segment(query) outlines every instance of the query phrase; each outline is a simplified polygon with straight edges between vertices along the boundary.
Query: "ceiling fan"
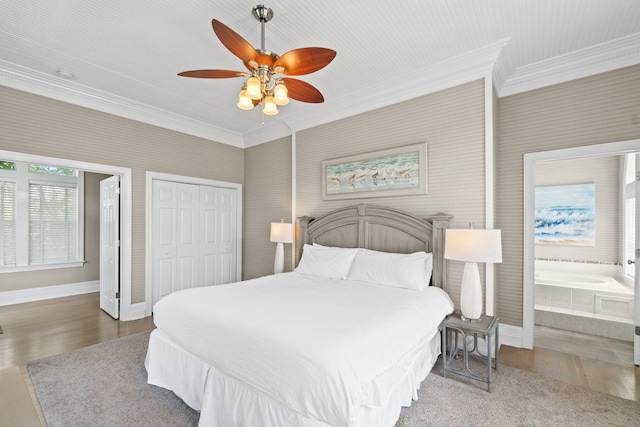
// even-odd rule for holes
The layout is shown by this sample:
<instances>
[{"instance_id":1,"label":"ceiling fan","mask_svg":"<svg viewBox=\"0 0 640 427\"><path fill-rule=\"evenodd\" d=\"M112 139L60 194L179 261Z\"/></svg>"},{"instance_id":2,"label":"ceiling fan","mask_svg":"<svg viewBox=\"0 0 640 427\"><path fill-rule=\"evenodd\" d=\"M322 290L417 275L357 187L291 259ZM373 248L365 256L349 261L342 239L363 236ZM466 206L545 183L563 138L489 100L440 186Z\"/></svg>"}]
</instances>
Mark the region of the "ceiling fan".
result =
<instances>
[{"instance_id":1,"label":"ceiling fan","mask_svg":"<svg viewBox=\"0 0 640 427\"><path fill-rule=\"evenodd\" d=\"M310 74L323 68L331 62L337 54L334 50L318 47L309 47L292 50L280 56L265 49L265 23L272 19L274 11L263 5L258 5L252 9L253 16L261 23L261 49L256 49L233 30L216 19L212 20L213 30L224 46L242 61L249 72L228 70L196 70L181 72L178 76L201 78L228 78L243 77L248 78L241 89L237 106L244 110L250 110L261 103L264 114L273 115L278 113L277 106L288 104L290 98L298 101L310 103L323 103L324 99L320 91L310 84L301 80L285 77Z\"/></svg>"}]
</instances>

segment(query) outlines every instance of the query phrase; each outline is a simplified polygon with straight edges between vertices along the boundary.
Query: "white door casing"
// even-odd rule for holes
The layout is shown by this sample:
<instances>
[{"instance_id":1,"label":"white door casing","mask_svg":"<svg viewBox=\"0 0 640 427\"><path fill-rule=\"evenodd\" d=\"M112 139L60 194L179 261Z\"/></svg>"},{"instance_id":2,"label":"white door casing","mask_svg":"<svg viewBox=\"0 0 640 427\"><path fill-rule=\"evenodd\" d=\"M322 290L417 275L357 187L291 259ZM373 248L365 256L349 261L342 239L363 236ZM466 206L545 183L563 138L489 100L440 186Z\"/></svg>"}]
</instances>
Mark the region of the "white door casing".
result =
<instances>
[{"instance_id":1,"label":"white door casing","mask_svg":"<svg viewBox=\"0 0 640 427\"><path fill-rule=\"evenodd\" d=\"M120 220L119 201L120 195L120 177L116 175L101 181L100 186L100 308L117 320L119 316L120 284L119 270Z\"/></svg>"},{"instance_id":2,"label":"white door casing","mask_svg":"<svg viewBox=\"0 0 640 427\"><path fill-rule=\"evenodd\" d=\"M635 256L634 260L635 264L634 275L634 364L640 367L640 154L636 154L635 157L635 240Z\"/></svg>"},{"instance_id":3,"label":"white door casing","mask_svg":"<svg viewBox=\"0 0 640 427\"><path fill-rule=\"evenodd\" d=\"M523 321L521 341L518 346L533 349L534 333L534 259L535 252L534 235L535 166L536 162L608 155L617 155L640 152L640 139L632 140L592 145L524 154L523 158L524 164L523 188L524 192L523 226L524 230L523 239ZM637 292L638 286L638 260L636 257L635 304L635 324L638 325L638 308L640 297ZM634 334L635 350L634 360L638 360L640 347L637 334ZM636 225L638 222L638 211L636 211ZM638 240L636 240L636 248L638 245Z\"/></svg>"}]
</instances>

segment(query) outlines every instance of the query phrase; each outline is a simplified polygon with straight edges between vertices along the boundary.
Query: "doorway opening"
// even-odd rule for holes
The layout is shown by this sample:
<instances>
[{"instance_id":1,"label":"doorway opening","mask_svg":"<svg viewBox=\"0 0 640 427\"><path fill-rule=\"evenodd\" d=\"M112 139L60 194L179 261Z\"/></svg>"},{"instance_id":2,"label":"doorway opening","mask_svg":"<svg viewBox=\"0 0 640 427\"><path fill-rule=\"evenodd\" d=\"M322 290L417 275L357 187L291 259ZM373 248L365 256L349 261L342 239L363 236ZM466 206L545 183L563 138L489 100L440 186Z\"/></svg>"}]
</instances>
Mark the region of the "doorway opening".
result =
<instances>
[{"instance_id":1,"label":"doorway opening","mask_svg":"<svg viewBox=\"0 0 640 427\"><path fill-rule=\"evenodd\" d=\"M623 205L621 180L625 154L640 152L640 140L526 154L525 159L524 252L523 343L526 348L532 348L534 344L541 346L556 346L559 351L588 352L592 358L621 357L623 363L630 364L634 348L634 320L638 321L637 306L634 313L634 302L637 298L637 280L625 280L622 263L623 233L621 225ZM594 208L596 233L590 237L582 237L559 243L553 241L554 226L568 227L569 234L572 228L562 221L563 209L572 209L566 201L577 200L568 193L570 185L562 188L562 184L577 184L577 188L594 187L597 194ZM565 193L560 208L549 212L539 209L536 219L536 187L539 201L544 191L558 189ZM602 286L615 285L619 294ZM547 225L544 215L555 215ZM603 347L602 355L598 357L595 347ZM613 355L609 349L615 344L617 354ZM542 227L548 227L545 238ZM596 346L590 350L584 348L589 345Z\"/></svg>"},{"instance_id":2,"label":"doorway opening","mask_svg":"<svg viewBox=\"0 0 640 427\"><path fill-rule=\"evenodd\" d=\"M144 303L142 303L142 311L138 305L132 304L131 299L132 284L131 279L131 235L132 201L131 193L132 185L132 172L130 168L66 159L0 150L0 158L7 161L26 162L48 165L54 165L61 168L69 168L93 173L120 177L121 184L120 221L120 253L119 257L120 295L120 320L131 320L144 317ZM64 295L57 295L55 290L53 293L42 292L40 299L51 298Z\"/></svg>"}]
</instances>

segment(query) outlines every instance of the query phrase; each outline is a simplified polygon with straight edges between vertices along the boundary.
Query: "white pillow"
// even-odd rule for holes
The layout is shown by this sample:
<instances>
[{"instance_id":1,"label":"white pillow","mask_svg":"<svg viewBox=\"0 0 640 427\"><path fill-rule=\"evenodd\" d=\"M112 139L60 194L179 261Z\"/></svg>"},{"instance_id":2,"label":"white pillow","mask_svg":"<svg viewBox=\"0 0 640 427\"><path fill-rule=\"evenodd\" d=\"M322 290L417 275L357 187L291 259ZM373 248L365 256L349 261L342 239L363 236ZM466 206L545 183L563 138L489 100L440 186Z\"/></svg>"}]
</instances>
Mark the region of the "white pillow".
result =
<instances>
[{"instance_id":1,"label":"white pillow","mask_svg":"<svg viewBox=\"0 0 640 427\"><path fill-rule=\"evenodd\" d=\"M424 287L430 286L431 282L433 267L433 254L420 251L415 253L423 253L427 256L425 258L424 281ZM359 250L373 253L384 254L389 254L391 253L362 248ZM394 254L397 255L402 255L400 254Z\"/></svg>"},{"instance_id":2,"label":"white pillow","mask_svg":"<svg viewBox=\"0 0 640 427\"><path fill-rule=\"evenodd\" d=\"M371 282L388 286L415 290L419 290L429 285L430 275L427 280L427 260L431 261L430 254L423 252L418 252L411 254L388 253L369 250L361 250L356 256L348 276L348 280L358 280Z\"/></svg>"},{"instance_id":3,"label":"white pillow","mask_svg":"<svg viewBox=\"0 0 640 427\"><path fill-rule=\"evenodd\" d=\"M343 248L315 246L305 244L303 248L303 254L298 266L294 271L303 274L329 278L346 279L354 259L358 251L358 248Z\"/></svg>"},{"instance_id":4,"label":"white pillow","mask_svg":"<svg viewBox=\"0 0 640 427\"><path fill-rule=\"evenodd\" d=\"M424 286L429 286L431 281L433 268L433 254L431 253L426 253L425 265L424 278Z\"/></svg>"}]
</instances>

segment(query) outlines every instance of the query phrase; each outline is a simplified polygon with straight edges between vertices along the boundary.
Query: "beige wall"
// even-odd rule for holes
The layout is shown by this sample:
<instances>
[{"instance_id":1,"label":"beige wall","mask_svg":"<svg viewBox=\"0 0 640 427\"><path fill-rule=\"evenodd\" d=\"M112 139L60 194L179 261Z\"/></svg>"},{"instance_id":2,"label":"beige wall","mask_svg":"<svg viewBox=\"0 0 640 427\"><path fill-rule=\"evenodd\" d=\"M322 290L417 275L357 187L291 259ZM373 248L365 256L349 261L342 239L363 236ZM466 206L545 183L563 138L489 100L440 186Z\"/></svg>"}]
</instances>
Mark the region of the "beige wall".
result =
<instances>
[{"instance_id":1,"label":"beige wall","mask_svg":"<svg viewBox=\"0 0 640 427\"><path fill-rule=\"evenodd\" d=\"M145 292L145 198L146 170L243 184L244 180L244 153L241 149L84 108L0 86L0 149L4 150L131 168L133 177L132 188L133 209L132 232L132 303L144 302Z\"/></svg>"},{"instance_id":2,"label":"beige wall","mask_svg":"<svg viewBox=\"0 0 640 427\"><path fill-rule=\"evenodd\" d=\"M484 99L484 80L478 80L470 83L380 109L299 132L296 136L297 163L296 190L297 197L296 216L317 216L339 207L362 203L376 204L394 207L421 216L442 212L454 215L452 227L467 227L469 222L474 222L478 226L484 226L485 216ZM428 143L428 194L422 195L330 201L322 201L321 161L325 160L418 143ZM454 302L458 300L462 263L449 262L449 290Z\"/></svg>"},{"instance_id":3,"label":"beige wall","mask_svg":"<svg viewBox=\"0 0 640 427\"><path fill-rule=\"evenodd\" d=\"M536 186L547 186L591 183L595 184L595 246L543 244L535 244L535 258L608 263L617 263L621 261L621 237L620 220L622 207L621 202L621 163L619 155L591 158L564 160L538 163L535 168L535 180Z\"/></svg>"},{"instance_id":4,"label":"beige wall","mask_svg":"<svg viewBox=\"0 0 640 427\"><path fill-rule=\"evenodd\" d=\"M276 244L270 241L270 222L280 222L281 218L286 222L291 223L292 199L292 160L291 138L288 137L245 149L244 229L243 256L243 279L247 280L269 274L273 274ZM292 270L291 253L292 244L284 244L285 254L285 272Z\"/></svg>"},{"instance_id":5,"label":"beige wall","mask_svg":"<svg viewBox=\"0 0 640 427\"><path fill-rule=\"evenodd\" d=\"M640 66L634 66L499 99L498 104L496 223L496 228L501 228L503 237L503 263L496 266L497 286L497 309L501 322L516 326L522 326L523 266L523 155L527 153L636 139L640 138Z\"/></svg>"}]
</instances>

